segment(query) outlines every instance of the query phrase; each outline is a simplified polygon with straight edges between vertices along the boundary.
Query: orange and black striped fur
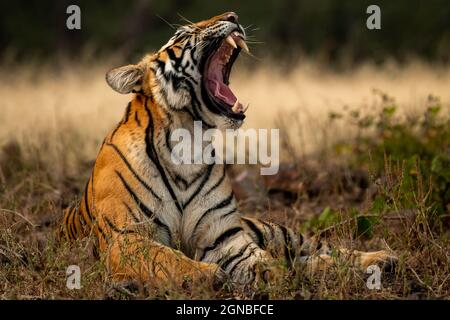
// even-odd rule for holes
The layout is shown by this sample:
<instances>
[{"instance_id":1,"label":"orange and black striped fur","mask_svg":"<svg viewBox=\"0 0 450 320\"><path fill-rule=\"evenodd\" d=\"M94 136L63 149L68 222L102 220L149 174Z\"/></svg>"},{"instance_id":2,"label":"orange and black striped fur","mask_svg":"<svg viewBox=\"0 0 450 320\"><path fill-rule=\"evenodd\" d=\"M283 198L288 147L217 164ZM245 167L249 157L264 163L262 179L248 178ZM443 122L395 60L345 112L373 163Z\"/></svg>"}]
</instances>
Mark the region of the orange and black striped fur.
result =
<instances>
[{"instance_id":1,"label":"orange and black striped fur","mask_svg":"<svg viewBox=\"0 0 450 320\"><path fill-rule=\"evenodd\" d=\"M241 216L223 164L191 164L174 165L171 159L172 143L169 136L174 129L184 128L193 132L193 121L202 121L205 128L237 128L243 123L243 115L231 115L206 92L203 77L208 58L231 32L238 32L244 41L245 34L234 13L226 13L204 21L179 28L169 42L158 51L145 57L137 64L113 69L107 73L106 80L113 89L121 93L134 93L123 118L114 130L108 134L102 145L83 195L77 206L66 210L62 228L65 237L72 240L93 233L98 240L98 249L106 258L108 268L115 279L135 279L158 282L169 281L180 284L186 279L221 278L226 277L235 284L250 284L260 279L273 257L283 256L290 263L303 262L316 268L333 263L333 259L323 247L317 255L312 255L316 248L312 241L281 225ZM349 252L362 267L393 258L384 251L366 253Z\"/></svg>"}]
</instances>

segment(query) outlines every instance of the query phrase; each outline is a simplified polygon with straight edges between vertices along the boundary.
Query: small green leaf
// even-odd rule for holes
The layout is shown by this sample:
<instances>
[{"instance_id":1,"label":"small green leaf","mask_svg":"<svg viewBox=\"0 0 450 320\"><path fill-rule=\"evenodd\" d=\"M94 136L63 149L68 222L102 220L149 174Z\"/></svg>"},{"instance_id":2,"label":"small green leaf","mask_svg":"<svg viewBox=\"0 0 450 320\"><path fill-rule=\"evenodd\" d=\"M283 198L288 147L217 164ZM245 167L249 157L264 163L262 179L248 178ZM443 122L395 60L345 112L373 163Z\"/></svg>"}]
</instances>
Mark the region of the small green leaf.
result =
<instances>
[{"instance_id":1,"label":"small green leaf","mask_svg":"<svg viewBox=\"0 0 450 320\"><path fill-rule=\"evenodd\" d=\"M322 212L319 217L318 222L321 224L326 224L327 221L330 220L332 210L328 207L326 207Z\"/></svg>"},{"instance_id":2,"label":"small green leaf","mask_svg":"<svg viewBox=\"0 0 450 320\"><path fill-rule=\"evenodd\" d=\"M372 217L360 216L358 217L357 218L357 236L363 236L369 238L373 237L373 230L374 220Z\"/></svg>"}]
</instances>

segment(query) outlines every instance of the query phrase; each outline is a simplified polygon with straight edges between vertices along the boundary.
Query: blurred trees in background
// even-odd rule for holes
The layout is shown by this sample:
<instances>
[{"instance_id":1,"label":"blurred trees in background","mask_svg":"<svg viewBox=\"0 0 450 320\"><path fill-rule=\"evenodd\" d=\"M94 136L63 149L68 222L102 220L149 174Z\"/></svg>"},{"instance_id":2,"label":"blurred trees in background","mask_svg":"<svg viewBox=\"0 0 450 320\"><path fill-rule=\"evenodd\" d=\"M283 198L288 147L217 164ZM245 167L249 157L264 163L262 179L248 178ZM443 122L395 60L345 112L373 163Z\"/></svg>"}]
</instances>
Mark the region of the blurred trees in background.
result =
<instances>
[{"instance_id":1,"label":"blurred trees in background","mask_svg":"<svg viewBox=\"0 0 450 320\"><path fill-rule=\"evenodd\" d=\"M227 11L234 11L238 13L242 24L247 27L252 40L263 42L252 46L252 50L259 54L270 53L285 61L296 57L299 52L309 55L315 55L330 63L344 61L351 63L369 59L379 62L390 56L401 61L411 56L418 56L431 61L448 62L450 57L450 2L446 0L389 0L377 1L355 0L215 0L195 0L191 1L175 0L111 0L107 1L69 0L51 0L7 1L3 0L0 5L0 56L13 56L19 59L37 58L46 59L60 54L76 59L88 48L93 55L122 54L131 59L138 57L144 52L159 48L174 33L167 22L177 25L186 23L181 17L196 21ZM382 14L382 30L368 30L366 26L366 8L371 4L380 5ZM75 3L81 7L81 30L67 30L66 25L66 7Z\"/></svg>"}]
</instances>

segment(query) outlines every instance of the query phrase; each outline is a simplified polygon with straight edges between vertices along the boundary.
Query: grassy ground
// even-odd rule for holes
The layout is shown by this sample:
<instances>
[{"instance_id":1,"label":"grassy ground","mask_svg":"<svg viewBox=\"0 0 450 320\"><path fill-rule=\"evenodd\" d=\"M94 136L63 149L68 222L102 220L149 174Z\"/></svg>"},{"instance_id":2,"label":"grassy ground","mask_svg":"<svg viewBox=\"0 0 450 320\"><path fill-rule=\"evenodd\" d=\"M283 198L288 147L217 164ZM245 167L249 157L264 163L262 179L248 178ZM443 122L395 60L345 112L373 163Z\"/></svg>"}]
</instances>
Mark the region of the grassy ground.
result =
<instances>
[{"instance_id":1,"label":"grassy ground","mask_svg":"<svg viewBox=\"0 0 450 320\"><path fill-rule=\"evenodd\" d=\"M283 70L270 74L267 68L238 72L232 86L252 104L247 127L280 127L283 164L277 176L261 177L255 167L236 166L229 169L242 212L284 224L307 233L321 232L327 235L332 243L362 250L390 249L398 255L399 262L394 273L382 275L382 290L369 290L365 285L368 275L353 270L343 261L333 270L311 276L299 269L293 274L286 271L278 276L270 287L263 288L254 298L266 297L282 299L411 299L450 298L450 129L448 85L450 77L450 68L436 69L419 63L403 68L388 66L379 70L366 66L351 73L317 72L313 65L306 63L282 79ZM57 72L49 68L2 67L2 95L0 128L0 299L35 299L73 298L92 299L115 298L227 298L240 296L226 289L216 292L204 287L140 289L136 297L115 289L105 274L103 263L92 255L92 238L71 245L55 242L55 231L63 208L78 198L89 175L97 149L106 132L119 120L128 97L113 94L104 83L103 73L107 66L65 66ZM65 269L72 264L80 265L82 273L82 290L67 290ZM269 91L271 80L276 79L276 87ZM256 80L248 84L250 75Z\"/></svg>"}]
</instances>

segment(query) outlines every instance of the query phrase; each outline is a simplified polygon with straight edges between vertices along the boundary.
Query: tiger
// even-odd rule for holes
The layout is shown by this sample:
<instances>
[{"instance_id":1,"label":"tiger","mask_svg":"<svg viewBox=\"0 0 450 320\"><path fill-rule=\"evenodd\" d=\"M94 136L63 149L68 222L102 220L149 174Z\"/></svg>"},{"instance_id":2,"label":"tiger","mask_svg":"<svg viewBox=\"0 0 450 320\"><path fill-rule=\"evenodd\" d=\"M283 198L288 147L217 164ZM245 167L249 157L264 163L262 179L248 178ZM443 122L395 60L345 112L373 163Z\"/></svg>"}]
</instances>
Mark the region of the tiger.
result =
<instances>
[{"instance_id":1,"label":"tiger","mask_svg":"<svg viewBox=\"0 0 450 320\"><path fill-rule=\"evenodd\" d=\"M337 263L334 250L362 269L370 265L395 261L395 256L387 251L363 252L345 249L332 250L325 242L315 237L308 237L280 224L246 216L241 214L224 164L174 164L171 157L173 146L170 134L179 127L192 132L196 121L201 121L203 128L234 129L241 127L245 118L246 109L229 87L231 69L241 51L248 52L245 30L234 12L227 12L209 19L179 27L169 41L156 52L147 54L137 63L111 69L106 74L106 83L120 94L133 94L122 119L103 141L83 194L77 204L66 209L60 229L62 236L71 241L91 235L96 239L96 247L105 259L106 268L114 280L121 281L132 279L160 285L168 281L180 287L187 280L220 284L227 281L238 287L272 280L274 260L282 259L289 267L300 263L316 271Z\"/></svg>"}]
</instances>

